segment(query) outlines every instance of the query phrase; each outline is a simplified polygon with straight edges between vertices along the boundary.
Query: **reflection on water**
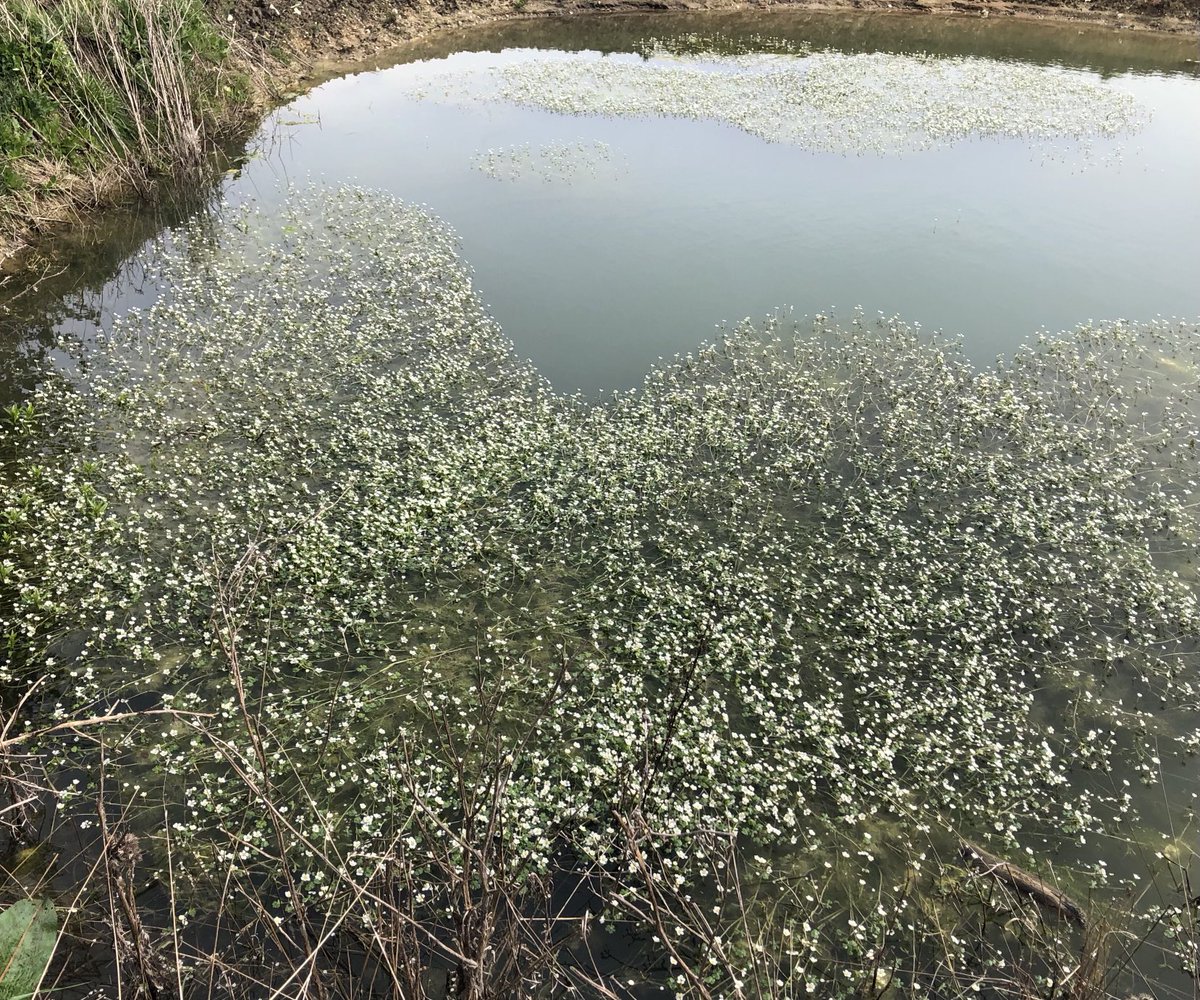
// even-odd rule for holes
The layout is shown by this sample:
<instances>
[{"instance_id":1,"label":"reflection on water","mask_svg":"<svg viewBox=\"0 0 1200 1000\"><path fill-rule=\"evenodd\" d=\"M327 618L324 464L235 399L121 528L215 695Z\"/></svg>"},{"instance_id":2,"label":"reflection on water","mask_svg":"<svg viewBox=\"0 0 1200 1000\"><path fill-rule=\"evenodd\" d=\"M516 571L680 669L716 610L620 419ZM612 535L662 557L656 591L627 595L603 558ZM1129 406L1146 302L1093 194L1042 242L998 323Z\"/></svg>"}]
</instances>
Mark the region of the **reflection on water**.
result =
<instances>
[{"instance_id":1,"label":"reflection on water","mask_svg":"<svg viewBox=\"0 0 1200 1000\"><path fill-rule=\"evenodd\" d=\"M669 38L696 33L744 38L751 42L766 39L849 53L868 52L925 53L948 56L974 55L1091 70L1103 76L1133 73L1176 73L1200 77L1194 38L1116 31L1096 26L1047 24L1017 19L996 20L883 13L772 11L736 11L704 14L658 13L649 18L639 15L591 19L515 21L443 32L353 65L352 71L376 70L416 59L440 59L462 51L498 51L514 47L611 52L638 51L648 37Z\"/></svg>"},{"instance_id":2,"label":"reflection on water","mask_svg":"<svg viewBox=\"0 0 1200 1000\"><path fill-rule=\"evenodd\" d=\"M165 228L180 226L193 217L214 211L222 182L215 179L199 190L176 191L166 187L160 191L161 199L150 207L121 206L58 239L53 248L53 264L35 263L28 275L13 275L0 282L0 406L29 395L37 383L37 360L62 337L90 342L99 330L108 329L114 315L131 307L153 303L158 292L135 254Z\"/></svg>"}]
</instances>

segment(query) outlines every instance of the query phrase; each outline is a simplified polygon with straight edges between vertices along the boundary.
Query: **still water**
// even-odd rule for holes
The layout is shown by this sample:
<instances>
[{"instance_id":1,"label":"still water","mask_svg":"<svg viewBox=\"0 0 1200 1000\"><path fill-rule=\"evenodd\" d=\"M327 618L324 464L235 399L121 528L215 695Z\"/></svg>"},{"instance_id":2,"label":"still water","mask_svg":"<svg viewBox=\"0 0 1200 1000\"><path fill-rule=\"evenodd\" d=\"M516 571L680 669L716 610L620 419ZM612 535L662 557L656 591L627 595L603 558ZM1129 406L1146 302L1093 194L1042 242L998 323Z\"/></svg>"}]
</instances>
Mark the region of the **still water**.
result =
<instances>
[{"instance_id":1,"label":"still water","mask_svg":"<svg viewBox=\"0 0 1200 1000\"><path fill-rule=\"evenodd\" d=\"M1191 40L1056 26L881 15L740 14L513 22L416 43L315 88L269 117L240 170L228 174L208 200L277 206L296 182L358 183L425 205L456 228L482 295L520 354L531 359L559 390L589 393L634 385L656 359L689 351L724 324L789 306L800 314L885 313L962 340L969 357L984 365L1045 330L1055 332L1091 319L1200 316L1200 77ZM974 136L921 149L823 150L768 140L712 118L564 114L499 100L445 96L443 82L579 52L597 60L641 62L649 39L681 39L696 33L746 51L765 44L849 53L888 52L977 57L1060 68L1067 79L1098 83L1133 97L1141 126L1124 134L1075 142ZM47 327L45 300L85 318L67 327L81 333L107 314L153 295L120 262L159 221L124 218L87 250L89 264L63 276L73 289L65 299L52 282L24 300L0 351ZM490 150L575 150L568 168L505 172L480 169Z\"/></svg>"},{"instance_id":2,"label":"still water","mask_svg":"<svg viewBox=\"0 0 1200 1000\"><path fill-rule=\"evenodd\" d=\"M157 288L130 258L146 240L193 213L252 203L273 218L298 183L358 183L422 203L453 226L490 310L516 346L560 390L592 395L636 384L656 359L692 350L721 324L791 306L798 313L883 312L962 339L967 354L980 364L1010 353L1042 329L1056 331L1093 319L1200 315L1200 83L1192 41L1038 25L862 15L741 14L513 23L418 43L321 85L272 115L239 164L215 185L154 214L114 214L77 238L67 270L16 293L0 320L0 399L18 397L37 379L30 361L59 333L88 338L120 311L153 301ZM768 138L713 115L563 114L458 83L581 57L585 66L675 67L695 32L743 56L761 46L774 52L913 53L1000 60L1018 67L1053 66L1065 85L1101 86L1136 107L1137 127L1115 135L1047 141L1000 133L902 148L820 148ZM1165 755L1154 783L1131 791L1146 827L1124 844L1072 841L1059 857L1082 866L1110 862L1115 876L1135 878L1153 865L1153 852L1194 836L1195 762ZM1038 725L1054 726L1072 706L1048 693L1040 700ZM1025 840L1046 857L1064 847L1061 833L1029 830ZM1078 779L1113 796L1124 794L1125 775L1103 773ZM1192 984L1169 970L1150 976L1172 995L1187 996ZM1168 885L1147 888L1170 900Z\"/></svg>"}]
</instances>

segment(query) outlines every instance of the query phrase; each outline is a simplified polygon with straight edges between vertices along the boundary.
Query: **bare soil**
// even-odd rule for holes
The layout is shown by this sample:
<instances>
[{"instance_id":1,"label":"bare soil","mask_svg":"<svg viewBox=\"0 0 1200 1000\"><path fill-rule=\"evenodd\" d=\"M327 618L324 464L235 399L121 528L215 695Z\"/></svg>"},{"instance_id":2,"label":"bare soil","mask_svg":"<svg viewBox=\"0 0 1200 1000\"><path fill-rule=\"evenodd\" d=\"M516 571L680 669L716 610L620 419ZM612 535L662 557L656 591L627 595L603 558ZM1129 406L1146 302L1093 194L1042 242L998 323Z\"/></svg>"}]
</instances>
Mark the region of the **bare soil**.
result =
<instances>
[{"instance_id":1,"label":"bare soil","mask_svg":"<svg viewBox=\"0 0 1200 1000\"><path fill-rule=\"evenodd\" d=\"M816 10L891 10L967 16L1066 20L1105 25L1124 30L1147 30L1200 35L1200 0L211 0L218 15L229 20L248 42L271 53L285 65L283 80L303 80L314 67L328 70L330 63L360 58L435 30L504 19L611 13L789 8Z\"/></svg>"}]
</instances>

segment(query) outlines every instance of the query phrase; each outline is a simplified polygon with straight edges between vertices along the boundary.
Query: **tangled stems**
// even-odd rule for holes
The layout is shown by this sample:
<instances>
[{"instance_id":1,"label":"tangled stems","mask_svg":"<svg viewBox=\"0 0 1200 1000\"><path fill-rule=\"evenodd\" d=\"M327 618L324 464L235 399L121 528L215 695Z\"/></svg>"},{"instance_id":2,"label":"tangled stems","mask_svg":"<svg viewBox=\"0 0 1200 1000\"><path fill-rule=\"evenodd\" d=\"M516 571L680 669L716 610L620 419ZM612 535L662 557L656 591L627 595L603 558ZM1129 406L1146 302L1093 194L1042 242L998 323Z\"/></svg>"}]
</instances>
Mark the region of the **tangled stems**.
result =
<instances>
[{"instance_id":1,"label":"tangled stems","mask_svg":"<svg viewBox=\"0 0 1200 1000\"><path fill-rule=\"evenodd\" d=\"M0 508L8 549L0 564L6 683L45 678L49 722L112 713L110 740L132 803L165 801L180 899L210 899L232 877L254 898L286 868L286 890L267 905L281 922L329 913L337 930L381 921L380 873L402 865L409 905L455 913L445 872L470 868L471 899L499 851L506 886L547 886L572 874L599 894L602 913L646 918L700 948L695 919L675 925L660 911L668 891L738 901L743 936L767 918L717 871L744 865L795 942L771 973L781 981L842 987L845 963L879 972L874 938L890 926L937 923L912 909L937 851L961 831L1012 846L1033 829L1082 838L1135 818L1131 795L1075 780L1088 769L1154 778L1161 748L1195 749L1184 720L1196 711L1196 598L1180 553L1195 539L1194 327L1087 327L982 373L894 320L796 330L784 316L740 326L603 405L553 394L485 313L448 230L425 213L376 194L350 190L298 195L282 221L235 214L214 238L177 234L146 255L164 296L150 310L128 314L94 350L64 343L78 371L50 371L20 420L2 422ZM925 959L931 929L892 944L914 987L949 968ZM431 934L443 959L468 971L469 930L496 920ZM42 748L56 768L89 761L90 747L59 733ZM170 710L123 725L128 705ZM722 947L716 964L733 970L742 952ZM733 838L737 862L712 861Z\"/></svg>"}]
</instances>

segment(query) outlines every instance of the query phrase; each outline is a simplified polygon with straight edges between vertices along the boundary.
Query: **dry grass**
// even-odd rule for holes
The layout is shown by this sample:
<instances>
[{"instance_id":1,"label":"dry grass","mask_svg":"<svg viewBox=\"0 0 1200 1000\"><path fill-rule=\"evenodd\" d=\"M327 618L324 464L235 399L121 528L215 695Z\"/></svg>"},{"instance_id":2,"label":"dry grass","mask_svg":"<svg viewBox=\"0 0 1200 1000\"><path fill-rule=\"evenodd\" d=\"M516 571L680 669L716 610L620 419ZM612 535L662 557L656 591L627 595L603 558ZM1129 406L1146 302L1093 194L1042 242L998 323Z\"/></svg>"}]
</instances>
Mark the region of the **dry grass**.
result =
<instances>
[{"instance_id":1,"label":"dry grass","mask_svg":"<svg viewBox=\"0 0 1200 1000\"><path fill-rule=\"evenodd\" d=\"M23 236L74 219L79 211L110 202L119 192L146 192L156 177L196 176L210 168L216 146L244 131L270 92L260 56L253 57L217 27L199 0L13 0L0 7L0 123L0 261L16 250Z\"/></svg>"}]
</instances>

